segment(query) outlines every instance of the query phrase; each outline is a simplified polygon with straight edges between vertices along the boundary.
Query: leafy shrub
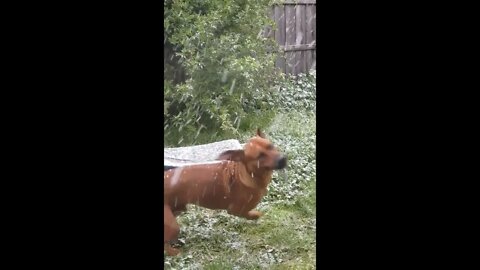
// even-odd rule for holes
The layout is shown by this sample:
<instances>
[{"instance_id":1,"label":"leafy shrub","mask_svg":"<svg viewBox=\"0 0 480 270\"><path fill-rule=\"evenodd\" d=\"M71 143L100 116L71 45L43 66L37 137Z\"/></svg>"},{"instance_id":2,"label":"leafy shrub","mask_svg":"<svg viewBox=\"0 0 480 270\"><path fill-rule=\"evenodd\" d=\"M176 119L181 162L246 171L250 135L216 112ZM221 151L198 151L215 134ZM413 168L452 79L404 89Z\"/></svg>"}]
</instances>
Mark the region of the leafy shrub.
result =
<instances>
[{"instance_id":1,"label":"leafy shrub","mask_svg":"<svg viewBox=\"0 0 480 270\"><path fill-rule=\"evenodd\" d=\"M288 158L288 167L282 171L275 171L274 178L269 187L269 192L263 201L265 204L276 203L288 204L293 201L292 199L302 194L310 181L315 181L316 175L316 117L314 113L304 111L300 113L298 112L278 113L271 126L266 130L266 134L273 143L278 146L280 150L286 154Z\"/></svg>"},{"instance_id":2,"label":"leafy shrub","mask_svg":"<svg viewBox=\"0 0 480 270\"><path fill-rule=\"evenodd\" d=\"M287 76L276 85L274 95L267 96L267 101L270 106L274 106L282 111L316 111L316 71L314 70L306 74L299 74L296 76Z\"/></svg>"},{"instance_id":3,"label":"leafy shrub","mask_svg":"<svg viewBox=\"0 0 480 270\"><path fill-rule=\"evenodd\" d=\"M272 90L271 85L278 77L274 64L275 54L270 52L276 51L277 45L273 39L265 38L262 31L268 26L272 26L273 22L268 16L267 11L270 7L270 0L249 1L245 0L224 0L202 1L195 0L177 1L165 1L164 25L166 42L174 52L180 68L184 70L186 77L184 81L178 82L178 78L169 74L165 74L164 92L165 100L164 122L165 136L175 137L181 134L198 134L219 130L231 136L236 135L241 125L241 121L247 114L256 115L258 111L267 110L268 106L267 102L260 102L266 94ZM164 72L173 72L172 64L167 62ZM191 143L188 137L183 143Z\"/></svg>"}]
</instances>

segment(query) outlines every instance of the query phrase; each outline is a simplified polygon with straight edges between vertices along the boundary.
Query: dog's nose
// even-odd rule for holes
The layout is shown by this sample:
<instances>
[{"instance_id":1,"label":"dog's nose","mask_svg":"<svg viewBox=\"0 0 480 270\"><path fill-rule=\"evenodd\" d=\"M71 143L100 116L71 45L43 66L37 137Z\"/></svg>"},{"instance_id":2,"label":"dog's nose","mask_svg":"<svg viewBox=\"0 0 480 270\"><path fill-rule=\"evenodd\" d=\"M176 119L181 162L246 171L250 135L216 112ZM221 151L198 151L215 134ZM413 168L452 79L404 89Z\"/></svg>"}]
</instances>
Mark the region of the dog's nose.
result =
<instances>
[{"instance_id":1,"label":"dog's nose","mask_svg":"<svg viewBox=\"0 0 480 270\"><path fill-rule=\"evenodd\" d=\"M276 169L282 169L286 167L287 162L287 158L285 156L281 156L278 160L277 158L276 165Z\"/></svg>"}]
</instances>

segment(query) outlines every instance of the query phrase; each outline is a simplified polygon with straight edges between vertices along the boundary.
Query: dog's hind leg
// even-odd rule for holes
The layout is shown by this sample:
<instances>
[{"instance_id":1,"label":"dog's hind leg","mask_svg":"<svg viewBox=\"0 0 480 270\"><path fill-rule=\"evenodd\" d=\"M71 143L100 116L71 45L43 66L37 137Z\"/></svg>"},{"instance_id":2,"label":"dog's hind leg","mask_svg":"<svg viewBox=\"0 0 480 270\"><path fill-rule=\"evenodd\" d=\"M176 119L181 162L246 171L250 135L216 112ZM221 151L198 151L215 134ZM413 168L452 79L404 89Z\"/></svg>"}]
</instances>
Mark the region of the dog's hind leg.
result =
<instances>
[{"instance_id":1,"label":"dog's hind leg","mask_svg":"<svg viewBox=\"0 0 480 270\"><path fill-rule=\"evenodd\" d=\"M168 205L164 205L164 248L169 256L173 256L177 255L180 251L178 249L174 248L170 245L170 242L177 239L180 231L180 229L175 217L172 212L169 206Z\"/></svg>"}]
</instances>

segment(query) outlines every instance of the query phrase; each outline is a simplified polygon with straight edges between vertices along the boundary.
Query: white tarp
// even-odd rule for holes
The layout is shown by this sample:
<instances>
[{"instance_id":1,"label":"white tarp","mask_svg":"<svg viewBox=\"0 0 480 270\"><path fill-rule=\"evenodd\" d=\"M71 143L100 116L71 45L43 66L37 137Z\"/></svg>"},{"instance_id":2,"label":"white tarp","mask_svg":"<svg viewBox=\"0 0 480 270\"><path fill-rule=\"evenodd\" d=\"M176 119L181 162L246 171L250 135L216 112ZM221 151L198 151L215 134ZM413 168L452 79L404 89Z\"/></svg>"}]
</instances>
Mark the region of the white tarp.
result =
<instances>
[{"instance_id":1,"label":"white tarp","mask_svg":"<svg viewBox=\"0 0 480 270\"><path fill-rule=\"evenodd\" d=\"M173 148L164 148L164 166L183 166L192 164L207 163L211 163L220 162L215 160L221 153L227 150L231 150L242 149L243 145L237 140L232 139L206 144L193 146Z\"/></svg>"}]
</instances>

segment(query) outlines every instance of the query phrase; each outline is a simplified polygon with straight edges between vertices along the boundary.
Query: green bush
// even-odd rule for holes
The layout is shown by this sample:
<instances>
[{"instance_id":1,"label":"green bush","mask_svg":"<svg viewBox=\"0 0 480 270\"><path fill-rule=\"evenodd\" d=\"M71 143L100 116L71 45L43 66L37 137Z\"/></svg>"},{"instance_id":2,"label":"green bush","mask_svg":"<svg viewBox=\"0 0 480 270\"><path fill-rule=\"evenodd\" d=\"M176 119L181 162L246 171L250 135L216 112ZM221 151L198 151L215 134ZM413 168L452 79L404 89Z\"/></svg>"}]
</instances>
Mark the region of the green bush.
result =
<instances>
[{"instance_id":1,"label":"green bush","mask_svg":"<svg viewBox=\"0 0 480 270\"><path fill-rule=\"evenodd\" d=\"M270 140L288 157L288 165L286 169L282 171L275 171L274 178L269 187L269 194L262 200L264 204L268 204L272 202L287 204L293 202L292 198L299 196L304 192L308 182L315 181L316 169L316 116L314 112L302 111L295 111L278 113L271 125L265 131Z\"/></svg>"},{"instance_id":2,"label":"green bush","mask_svg":"<svg viewBox=\"0 0 480 270\"><path fill-rule=\"evenodd\" d=\"M265 98L273 92L272 83L277 80L279 73L275 70L274 62L277 45L273 39L265 38L262 31L268 26L273 26L273 21L269 19L267 11L271 8L269 0L250 1L246 0L216 0L208 1L187 0L183 1L165 1L164 26L166 39L165 41L175 54L178 66L173 67L169 58L163 72L170 73L175 69L181 68L187 77L179 83L172 74L165 74L164 91L165 101L164 121L165 137L175 137L184 134L201 134L217 130L234 137L240 128L251 127L240 122L247 114L256 115L269 108ZM184 143L193 143L186 137Z\"/></svg>"},{"instance_id":3,"label":"green bush","mask_svg":"<svg viewBox=\"0 0 480 270\"><path fill-rule=\"evenodd\" d=\"M303 74L299 74L296 76L287 76L275 86L276 90L273 95L267 97L267 103L271 106L273 106L284 112L295 111L307 111L316 112L316 71L313 70L309 73Z\"/></svg>"}]
</instances>

